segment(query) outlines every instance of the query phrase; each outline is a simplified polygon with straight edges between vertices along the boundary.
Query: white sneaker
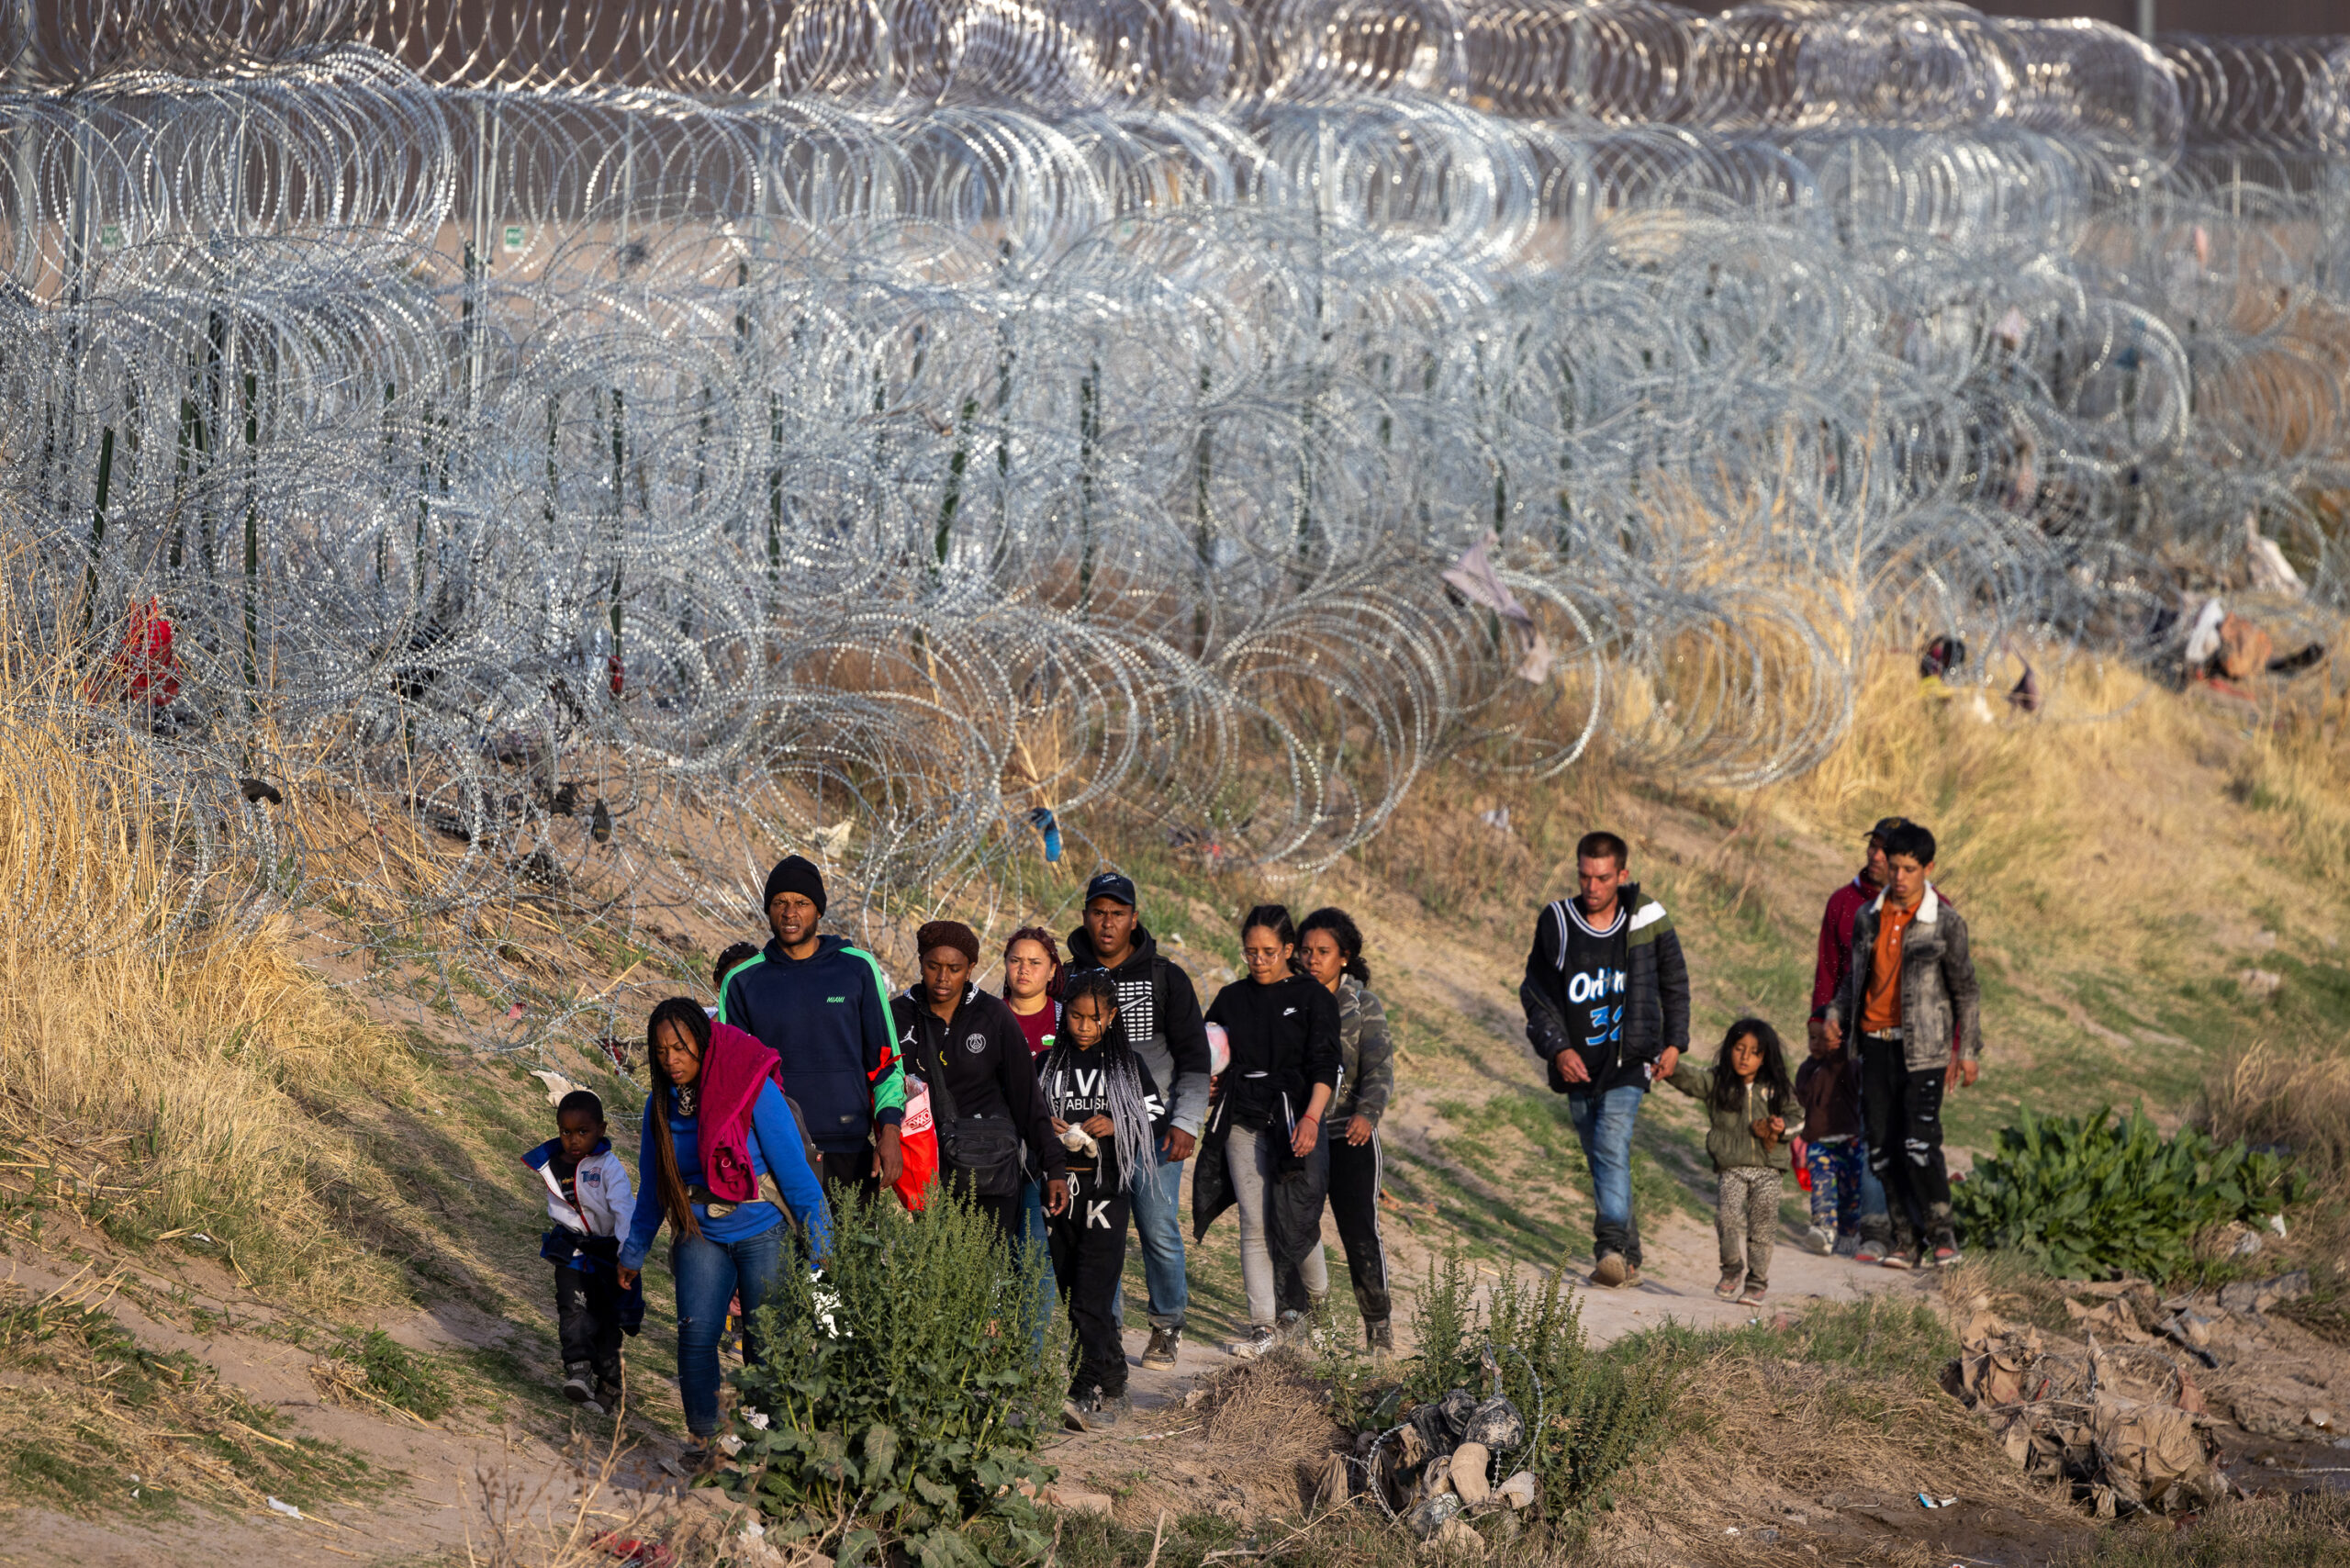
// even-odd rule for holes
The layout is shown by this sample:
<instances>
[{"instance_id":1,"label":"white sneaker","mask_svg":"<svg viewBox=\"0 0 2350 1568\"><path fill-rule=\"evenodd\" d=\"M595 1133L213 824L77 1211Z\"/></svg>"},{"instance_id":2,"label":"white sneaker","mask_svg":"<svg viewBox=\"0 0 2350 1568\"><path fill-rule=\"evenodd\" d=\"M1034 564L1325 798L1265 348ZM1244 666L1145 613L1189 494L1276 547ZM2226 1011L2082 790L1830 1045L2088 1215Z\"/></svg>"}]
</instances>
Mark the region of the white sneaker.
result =
<instances>
[{"instance_id":1,"label":"white sneaker","mask_svg":"<svg viewBox=\"0 0 2350 1568\"><path fill-rule=\"evenodd\" d=\"M1823 1226L1813 1226L1806 1233L1805 1241L1807 1249L1816 1254L1825 1256L1832 1254L1836 1244L1836 1237L1833 1231Z\"/></svg>"},{"instance_id":2,"label":"white sneaker","mask_svg":"<svg viewBox=\"0 0 2350 1568\"><path fill-rule=\"evenodd\" d=\"M1227 1346L1227 1352L1236 1359L1244 1360L1259 1359L1278 1346L1281 1340L1272 1328L1263 1326L1256 1326L1251 1331L1248 1337Z\"/></svg>"}]
</instances>

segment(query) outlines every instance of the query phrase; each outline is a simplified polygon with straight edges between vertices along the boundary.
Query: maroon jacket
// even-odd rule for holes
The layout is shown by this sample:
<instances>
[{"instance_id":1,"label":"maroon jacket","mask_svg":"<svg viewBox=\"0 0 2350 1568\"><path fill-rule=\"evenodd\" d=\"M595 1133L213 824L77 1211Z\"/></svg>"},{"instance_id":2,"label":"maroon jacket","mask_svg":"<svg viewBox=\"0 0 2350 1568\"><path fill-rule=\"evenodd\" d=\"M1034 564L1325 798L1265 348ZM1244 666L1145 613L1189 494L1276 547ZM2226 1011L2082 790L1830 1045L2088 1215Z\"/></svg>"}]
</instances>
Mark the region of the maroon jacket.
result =
<instances>
[{"instance_id":1,"label":"maroon jacket","mask_svg":"<svg viewBox=\"0 0 2350 1568\"><path fill-rule=\"evenodd\" d=\"M1831 896L1827 905L1818 937L1810 1018L1823 1020L1850 967L1852 934L1857 914L1880 890L1858 874Z\"/></svg>"},{"instance_id":2,"label":"maroon jacket","mask_svg":"<svg viewBox=\"0 0 2350 1568\"><path fill-rule=\"evenodd\" d=\"M753 1110L763 1084L772 1078L780 1092L784 1086L778 1056L752 1034L713 1019L710 1048L702 1066L697 1142L704 1182L713 1198L722 1202L747 1203L757 1198L748 1148Z\"/></svg>"}]
</instances>

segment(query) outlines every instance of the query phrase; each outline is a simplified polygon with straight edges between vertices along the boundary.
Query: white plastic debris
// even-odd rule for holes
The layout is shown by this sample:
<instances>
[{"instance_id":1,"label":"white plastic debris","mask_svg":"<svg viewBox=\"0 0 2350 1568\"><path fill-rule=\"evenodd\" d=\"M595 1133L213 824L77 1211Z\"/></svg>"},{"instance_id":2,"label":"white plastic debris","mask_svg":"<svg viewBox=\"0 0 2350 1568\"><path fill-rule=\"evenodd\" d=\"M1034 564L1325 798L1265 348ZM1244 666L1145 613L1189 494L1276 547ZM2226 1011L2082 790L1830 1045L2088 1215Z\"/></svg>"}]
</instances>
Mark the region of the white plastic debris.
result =
<instances>
[{"instance_id":1,"label":"white plastic debris","mask_svg":"<svg viewBox=\"0 0 2350 1568\"><path fill-rule=\"evenodd\" d=\"M550 1070L535 1070L530 1075L541 1080L545 1089L547 1103L551 1105L558 1105L565 1096L580 1087L560 1072Z\"/></svg>"},{"instance_id":2,"label":"white plastic debris","mask_svg":"<svg viewBox=\"0 0 2350 1568\"><path fill-rule=\"evenodd\" d=\"M272 1495L265 1499L268 1507L273 1511L285 1517L298 1520L305 1517L297 1506L282 1501Z\"/></svg>"}]
</instances>

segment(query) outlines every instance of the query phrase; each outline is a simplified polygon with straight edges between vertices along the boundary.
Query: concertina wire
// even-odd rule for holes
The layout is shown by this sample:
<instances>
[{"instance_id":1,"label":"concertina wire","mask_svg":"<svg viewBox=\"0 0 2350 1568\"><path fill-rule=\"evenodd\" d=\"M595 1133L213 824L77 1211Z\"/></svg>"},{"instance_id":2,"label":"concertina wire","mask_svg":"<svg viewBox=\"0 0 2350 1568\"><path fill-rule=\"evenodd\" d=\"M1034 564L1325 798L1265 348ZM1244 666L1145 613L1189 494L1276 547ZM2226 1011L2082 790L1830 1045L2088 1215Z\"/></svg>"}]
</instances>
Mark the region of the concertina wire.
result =
<instances>
[{"instance_id":1,"label":"concertina wire","mask_svg":"<svg viewBox=\"0 0 2350 1568\"><path fill-rule=\"evenodd\" d=\"M1764 0L1710 17L1655 0L946 0L520 4L67 0L0 21L0 500L15 634L57 656L9 697L7 750L67 736L116 790L150 801L169 871L17 935L69 947L203 936L300 896L458 947L483 975L517 974L483 913L530 902L647 943L685 906L755 914L764 864L788 847L823 856L864 910L1069 902L1037 828L1049 819L1081 869L1112 820L1228 864L1310 869L1365 842L1438 763L1549 779L1604 744L1625 765L1681 785L1751 789L1814 767L1847 728L1863 654L1889 629L1947 633L2037 662L2174 656L2197 602L2245 591L2257 532L2304 581L2259 607L2282 637L2339 614L2341 500L2350 484L2350 41L2134 39L2101 23L2002 21L1941 0L1865 6ZM137 678L149 604L172 628L174 693ZM67 851L18 879L93 875ZM54 778L27 762L17 811Z\"/></svg>"}]
</instances>

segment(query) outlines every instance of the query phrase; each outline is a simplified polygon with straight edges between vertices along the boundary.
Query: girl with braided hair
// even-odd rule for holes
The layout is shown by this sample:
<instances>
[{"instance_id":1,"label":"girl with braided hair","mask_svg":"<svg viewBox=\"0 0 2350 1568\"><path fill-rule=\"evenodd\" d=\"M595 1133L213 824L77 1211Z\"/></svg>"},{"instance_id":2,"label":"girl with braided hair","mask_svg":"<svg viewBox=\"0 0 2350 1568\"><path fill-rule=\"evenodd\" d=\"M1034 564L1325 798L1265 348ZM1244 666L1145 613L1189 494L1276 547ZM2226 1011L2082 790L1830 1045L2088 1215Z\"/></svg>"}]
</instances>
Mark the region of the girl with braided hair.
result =
<instances>
[{"instance_id":1,"label":"girl with braided hair","mask_svg":"<svg viewBox=\"0 0 2350 1568\"><path fill-rule=\"evenodd\" d=\"M1154 1180L1156 1147L1170 1113L1147 1067L1131 1047L1119 1013L1117 985L1108 970L1094 969L1077 972L1065 980L1060 1032L1040 1065L1040 1078L1054 1130L1069 1151L1069 1203L1048 1225L1053 1269L1078 1338L1080 1362L1071 1389L1071 1414L1088 1430L1110 1428L1132 1411L1126 1393L1127 1366L1113 1312L1125 1262L1131 1192L1137 1180Z\"/></svg>"}]
</instances>

